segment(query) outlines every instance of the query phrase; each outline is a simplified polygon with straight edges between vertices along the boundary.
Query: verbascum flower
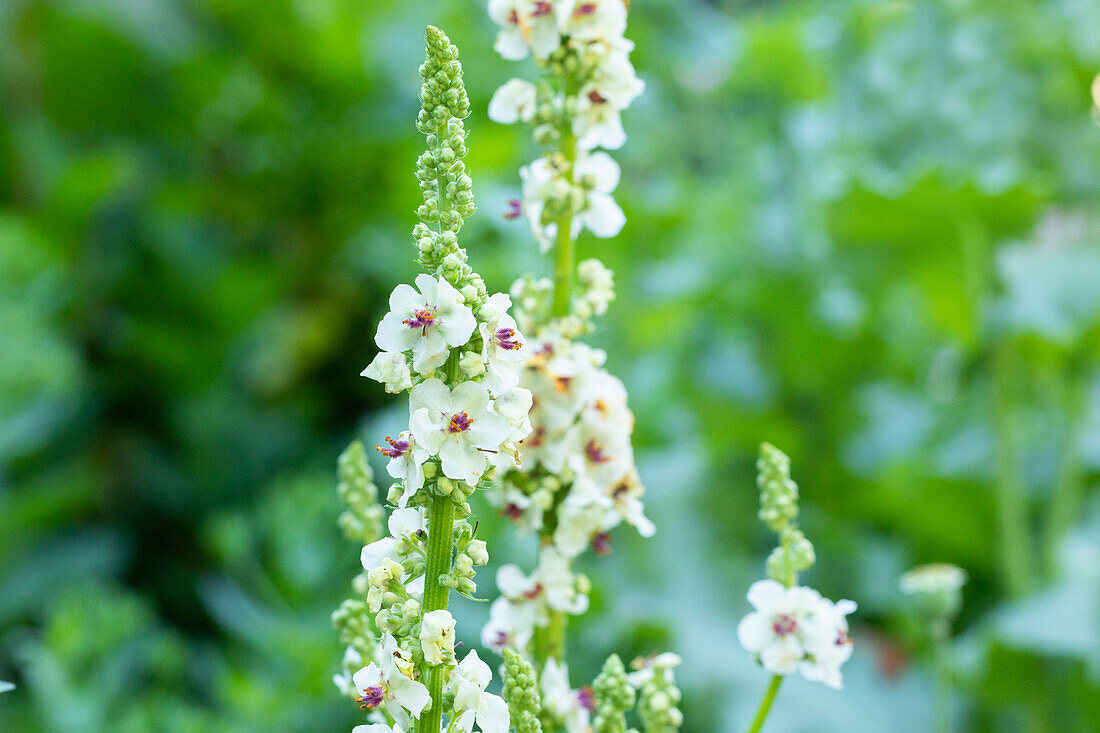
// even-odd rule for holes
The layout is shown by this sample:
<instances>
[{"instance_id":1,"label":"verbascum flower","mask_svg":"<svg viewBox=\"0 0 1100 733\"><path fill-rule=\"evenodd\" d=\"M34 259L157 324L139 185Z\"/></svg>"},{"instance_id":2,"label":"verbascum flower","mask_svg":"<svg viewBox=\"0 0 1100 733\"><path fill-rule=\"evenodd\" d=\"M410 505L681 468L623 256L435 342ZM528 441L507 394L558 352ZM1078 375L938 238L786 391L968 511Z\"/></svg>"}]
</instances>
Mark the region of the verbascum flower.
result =
<instances>
[{"instance_id":1,"label":"verbascum flower","mask_svg":"<svg viewBox=\"0 0 1100 733\"><path fill-rule=\"evenodd\" d=\"M430 665L439 665L453 659L456 621L447 610L436 610L424 614L419 638L425 659Z\"/></svg>"}]
</instances>

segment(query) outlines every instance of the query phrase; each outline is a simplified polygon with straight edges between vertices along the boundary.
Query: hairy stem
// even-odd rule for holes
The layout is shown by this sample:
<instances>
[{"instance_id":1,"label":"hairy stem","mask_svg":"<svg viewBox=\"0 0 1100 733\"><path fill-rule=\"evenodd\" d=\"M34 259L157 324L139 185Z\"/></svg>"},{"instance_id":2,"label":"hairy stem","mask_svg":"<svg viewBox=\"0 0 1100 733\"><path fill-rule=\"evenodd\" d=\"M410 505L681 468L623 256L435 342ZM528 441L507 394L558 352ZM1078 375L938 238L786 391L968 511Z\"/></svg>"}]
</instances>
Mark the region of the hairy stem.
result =
<instances>
[{"instance_id":1,"label":"hairy stem","mask_svg":"<svg viewBox=\"0 0 1100 733\"><path fill-rule=\"evenodd\" d=\"M430 507L428 518L428 541L422 610L424 614L432 611L448 609L449 601L449 588L439 582L440 576L451 571L455 506L450 496L435 496ZM443 687L445 672L444 666L432 666L425 662L423 679L431 695L431 705L422 713L417 726L418 733L438 733L441 727Z\"/></svg>"},{"instance_id":2,"label":"hairy stem","mask_svg":"<svg viewBox=\"0 0 1100 733\"><path fill-rule=\"evenodd\" d=\"M772 678L771 682L765 693L753 722L747 733L758 733L761 729L770 710L775 699L784 676L776 674Z\"/></svg>"}]
</instances>

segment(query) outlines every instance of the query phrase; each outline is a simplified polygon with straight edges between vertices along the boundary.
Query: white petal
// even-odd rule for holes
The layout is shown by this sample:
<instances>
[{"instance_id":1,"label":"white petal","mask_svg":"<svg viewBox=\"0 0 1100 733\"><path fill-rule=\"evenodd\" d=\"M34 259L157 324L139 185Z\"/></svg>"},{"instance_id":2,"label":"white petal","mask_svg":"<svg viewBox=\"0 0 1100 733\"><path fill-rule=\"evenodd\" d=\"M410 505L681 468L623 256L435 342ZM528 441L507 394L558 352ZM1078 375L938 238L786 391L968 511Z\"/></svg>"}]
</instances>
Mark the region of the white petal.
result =
<instances>
[{"instance_id":1,"label":"white petal","mask_svg":"<svg viewBox=\"0 0 1100 733\"><path fill-rule=\"evenodd\" d=\"M444 475L451 479L464 481L472 486L476 485L486 468L487 460L485 456L474 447L465 441L455 438L444 440L439 450Z\"/></svg>"},{"instance_id":2,"label":"white petal","mask_svg":"<svg viewBox=\"0 0 1100 733\"><path fill-rule=\"evenodd\" d=\"M477 724L484 733L508 733L510 723L508 707L503 698L487 693L482 695L477 714Z\"/></svg>"},{"instance_id":3,"label":"white petal","mask_svg":"<svg viewBox=\"0 0 1100 733\"><path fill-rule=\"evenodd\" d=\"M410 421L411 432L419 445L431 455L437 455L444 441L444 434L437 425L432 422L428 408L421 408L414 412Z\"/></svg>"},{"instance_id":4,"label":"white petal","mask_svg":"<svg viewBox=\"0 0 1100 733\"><path fill-rule=\"evenodd\" d=\"M384 316L377 329L375 339L376 344L382 351L389 352L402 353L412 348L417 342L419 338L419 331L410 328L402 322L404 316L399 313L392 311Z\"/></svg>"},{"instance_id":5,"label":"white petal","mask_svg":"<svg viewBox=\"0 0 1100 733\"><path fill-rule=\"evenodd\" d=\"M536 87L531 83L525 80L513 78L497 89L490 101L488 108L488 115L491 120L501 124L513 124L519 121L529 121L534 116L536 101Z\"/></svg>"},{"instance_id":6,"label":"white petal","mask_svg":"<svg viewBox=\"0 0 1100 733\"><path fill-rule=\"evenodd\" d=\"M381 679L381 670L373 661L371 663L357 671L353 676L353 682L357 692L363 691L370 687L378 685Z\"/></svg>"},{"instance_id":7,"label":"white petal","mask_svg":"<svg viewBox=\"0 0 1100 733\"><path fill-rule=\"evenodd\" d=\"M588 196L588 206L582 215L583 223L595 236L602 238L610 238L619 234L626 222L625 214L610 195L598 192L590 192Z\"/></svg>"},{"instance_id":8,"label":"white petal","mask_svg":"<svg viewBox=\"0 0 1100 733\"><path fill-rule=\"evenodd\" d=\"M380 566L385 559L388 558L396 560L396 554L394 548L394 537L386 537L365 546L361 552L361 560L363 568L368 572Z\"/></svg>"},{"instance_id":9,"label":"white petal","mask_svg":"<svg viewBox=\"0 0 1100 733\"><path fill-rule=\"evenodd\" d=\"M468 381L458 385L451 394L451 410L456 413L465 412L476 422L487 409L489 402L489 396L485 387L477 383Z\"/></svg>"},{"instance_id":10,"label":"white petal","mask_svg":"<svg viewBox=\"0 0 1100 733\"><path fill-rule=\"evenodd\" d=\"M418 531L426 528L426 522L425 518L419 509L411 508L393 510L388 521L388 528L393 537L399 537L413 534Z\"/></svg>"},{"instance_id":11,"label":"white petal","mask_svg":"<svg viewBox=\"0 0 1100 733\"><path fill-rule=\"evenodd\" d=\"M441 380L433 378L424 381L412 388L409 395L410 403L410 414L414 413L421 408L427 408L434 416L451 412L451 392Z\"/></svg>"},{"instance_id":12,"label":"white petal","mask_svg":"<svg viewBox=\"0 0 1100 733\"><path fill-rule=\"evenodd\" d=\"M759 611L769 612L785 598L787 589L780 582L770 579L754 582L747 594L748 601Z\"/></svg>"},{"instance_id":13,"label":"white petal","mask_svg":"<svg viewBox=\"0 0 1100 733\"><path fill-rule=\"evenodd\" d=\"M615 190L620 180L621 172L619 165L610 155L604 152L595 152L587 155L578 162L576 168L576 174L580 177L592 177L596 191L603 193L610 193Z\"/></svg>"},{"instance_id":14,"label":"white petal","mask_svg":"<svg viewBox=\"0 0 1100 733\"><path fill-rule=\"evenodd\" d=\"M429 690L421 683L410 679L401 674L397 674L388 680L390 691L396 702L409 711L413 717L418 717L431 701Z\"/></svg>"},{"instance_id":15,"label":"white petal","mask_svg":"<svg viewBox=\"0 0 1100 733\"><path fill-rule=\"evenodd\" d=\"M742 619L737 628L738 640L746 650L755 654L760 652L763 648L775 638L770 625L768 616L759 612L752 612Z\"/></svg>"}]
</instances>

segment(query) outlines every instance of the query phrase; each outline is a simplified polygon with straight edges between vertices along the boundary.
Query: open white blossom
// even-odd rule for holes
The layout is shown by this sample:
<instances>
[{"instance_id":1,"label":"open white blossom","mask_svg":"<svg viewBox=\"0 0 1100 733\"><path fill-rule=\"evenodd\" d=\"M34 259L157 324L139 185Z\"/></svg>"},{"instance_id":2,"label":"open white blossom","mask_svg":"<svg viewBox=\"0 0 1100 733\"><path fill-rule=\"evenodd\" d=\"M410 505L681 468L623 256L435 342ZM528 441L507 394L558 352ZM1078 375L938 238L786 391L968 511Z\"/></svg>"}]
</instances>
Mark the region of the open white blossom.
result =
<instances>
[{"instance_id":1,"label":"open white blossom","mask_svg":"<svg viewBox=\"0 0 1100 733\"><path fill-rule=\"evenodd\" d=\"M509 712L506 702L499 696L486 692L486 688L493 677L488 665L479 658L476 650L471 650L457 666L452 674L451 680L455 709L460 716L456 725L457 729L469 733L475 724L485 733L508 733L509 725Z\"/></svg>"},{"instance_id":2,"label":"open white blossom","mask_svg":"<svg viewBox=\"0 0 1100 733\"><path fill-rule=\"evenodd\" d=\"M429 379L414 387L410 394L411 428L415 441L432 455L439 455L444 476L476 485L488 463L485 452L496 452L512 431L507 421L490 409L489 394L483 385L472 382L464 382L451 390L439 379Z\"/></svg>"},{"instance_id":3,"label":"open white blossom","mask_svg":"<svg viewBox=\"0 0 1100 733\"><path fill-rule=\"evenodd\" d=\"M10 682L0 680L0 693L8 692L16 689L16 685Z\"/></svg>"},{"instance_id":4,"label":"open white blossom","mask_svg":"<svg viewBox=\"0 0 1100 733\"><path fill-rule=\"evenodd\" d=\"M436 610L424 614L421 625L419 638L425 659L429 664L436 665L442 664L453 657L456 621L447 610Z\"/></svg>"},{"instance_id":5,"label":"open white blossom","mask_svg":"<svg viewBox=\"0 0 1100 733\"><path fill-rule=\"evenodd\" d=\"M608 54L597 67L592 76L582 88L577 99L576 115L573 120L573 130L578 139L577 144L582 149L601 147L611 150L620 148L626 142L626 135L622 125L621 113L638 96L644 92L645 86L637 77L626 53L617 50Z\"/></svg>"},{"instance_id":6,"label":"open white blossom","mask_svg":"<svg viewBox=\"0 0 1100 733\"><path fill-rule=\"evenodd\" d=\"M546 58L560 46L561 39L558 22L558 13L561 8L548 0L489 0L488 10L490 16L500 27L493 47L503 57L510 60L521 60L531 53L540 58ZM556 3L562 7L570 3Z\"/></svg>"},{"instance_id":7,"label":"open white blossom","mask_svg":"<svg viewBox=\"0 0 1100 733\"><path fill-rule=\"evenodd\" d=\"M483 359L487 367L487 376L486 383L492 393L496 395L511 389L519 383L519 370L527 358L526 340L520 332L515 320L508 312L511 307L511 299L507 294L496 293L488 298L480 313L484 320L478 325L483 341Z\"/></svg>"},{"instance_id":8,"label":"open white blossom","mask_svg":"<svg viewBox=\"0 0 1100 733\"><path fill-rule=\"evenodd\" d=\"M624 0L575 0L570 3L563 3L569 10L561 15L561 33L581 41L604 41L621 38L626 29L627 17L627 8Z\"/></svg>"},{"instance_id":9,"label":"open white blossom","mask_svg":"<svg viewBox=\"0 0 1100 733\"><path fill-rule=\"evenodd\" d=\"M387 465L387 471L391 477L404 480L406 489L403 493L399 503L399 508L405 508L410 496L420 489L424 483L423 463L428 459L428 452L416 444L410 431L403 431L396 440L387 436L388 447L378 446L377 450L390 459Z\"/></svg>"},{"instance_id":10,"label":"open white blossom","mask_svg":"<svg viewBox=\"0 0 1100 733\"><path fill-rule=\"evenodd\" d=\"M500 124L513 124L520 121L527 122L531 121L535 115L537 103L537 89L534 84L525 80L513 78L497 89L490 101L488 108L488 115L491 120Z\"/></svg>"},{"instance_id":11,"label":"open white blossom","mask_svg":"<svg viewBox=\"0 0 1100 733\"><path fill-rule=\"evenodd\" d=\"M588 707L591 692L571 689L568 677L568 670L565 664L560 664L552 658L546 662L540 678L541 697L544 709L564 726L566 733L589 733L590 713Z\"/></svg>"},{"instance_id":12,"label":"open white blossom","mask_svg":"<svg viewBox=\"0 0 1100 733\"><path fill-rule=\"evenodd\" d=\"M363 371L361 375L383 383L387 392L396 394L412 386L411 373L404 353L381 351L375 358Z\"/></svg>"},{"instance_id":13,"label":"open white blossom","mask_svg":"<svg viewBox=\"0 0 1100 733\"><path fill-rule=\"evenodd\" d=\"M381 666L372 662L358 671L353 677L355 688L359 693L357 699L363 709L374 709L386 702L396 703L413 717L418 717L431 700L429 690L421 683L411 679L403 673L397 663L396 655L400 654L395 639L387 633L383 638L381 651L379 657Z\"/></svg>"},{"instance_id":14,"label":"open white blossom","mask_svg":"<svg viewBox=\"0 0 1100 733\"><path fill-rule=\"evenodd\" d=\"M476 320L471 310L462 303L462 297L446 279L421 274L414 280L419 291L406 284L398 285L389 298L390 310L379 324L375 341L383 351L399 353L411 350L413 354L413 369L422 374L427 374L443 365L449 353L449 349L463 345L468 341L476 325Z\"/></svg>"},{"instance_id":15,"label":"open white blossom","mask_svg":"<svg viewBox=\"0 0 1100 733\"><path fill-rule=\"evenodd\" d=\"M494 600L490 607L490 618L482 630L481 637L483 646L499 654L506 648L524 649L531 640L536 623L538 610L532 603L514 603L502 597Z\"/></svg>"},{"instance_id":16,"label":"open white blossom","mask_svg":"<svg viewBox=\"0 0 1100 733\"><path fill-rule=\"evenodd\" d=\"M777 581L769 579L756 582L749 589L748 598L755 610L742 619L737 630L739 640L746 649L756 655L763 667L776 674L784 675L799 671L805 678L839 688L841 684L840 666L851 656L851 641L847 633L846 615L856 610L855 603L847 600L834 604L810 588L798 586L788 588Z\"/></svg>"},{"instance_id":17,"label":"open white blossom","mask_svg":"<svg viewBox=\"0 0 1100 733\"><path fill-rule=\"evenodd\" d=\"M619 165L606 153L601 151L593 153L580 153L574 166L574 180L586 190L585 205L574 218L574 237L583 226L599 238L608 238L616 236L625 225L626 217L611 195L617 186L621 175Z\"/></svg>"}]
</instances>

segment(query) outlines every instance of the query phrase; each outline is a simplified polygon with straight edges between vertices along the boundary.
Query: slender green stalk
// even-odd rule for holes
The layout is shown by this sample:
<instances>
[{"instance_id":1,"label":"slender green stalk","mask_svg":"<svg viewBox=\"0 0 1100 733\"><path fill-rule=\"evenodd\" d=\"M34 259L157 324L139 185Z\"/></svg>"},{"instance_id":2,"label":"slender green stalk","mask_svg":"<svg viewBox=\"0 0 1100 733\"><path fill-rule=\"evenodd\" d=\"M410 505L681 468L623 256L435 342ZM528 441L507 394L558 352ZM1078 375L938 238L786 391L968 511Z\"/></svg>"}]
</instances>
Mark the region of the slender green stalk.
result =
<instances>
[{"instance_id":1,"label":"slender green stalk","mask_svg":"<svg viewBox=\"0 0 1100 733\"><path fill-rule=\"evenodd\" d=\"M570 307L572 287L575 269L575 243L572 232L573 211L568 207L556 220L557 228L555 246L554 269L554 293L552 307L552 316L567 316ZM571 130L567 128L562 131L562 144L561 151L569 166L564 176L571 186L575 181L573 166L576 160L576 140Z\"/></svg>"},{"instance_id":2,"label":"slender green stalk","mask_svg":"<svg viewBox=\"0 0 1100 733\"><path fill-rule=\"evenodd\" d=\"M948 733L952 730L951 713L951 693L948 675L949 633L945 623L935 622L933 630L933 636L935 663L935 691L933 708L934 718L934 730L938 733Z\"/></svg>"},{"instance_id":3,"label":"slender green stalk","mask_svg":"<svg viewBox=\"0 0 1100 733\"><path fill-rule=\"evenodd\" d=\"M772 678L771 682L761 702L756 715L748 733L758 733L761 729L770 710L775 699L784 676L776 674Z\"/></svg>"},{"instance_id":4,"label":"slender green stalk","mask_svg":"<svg viewBox=\"0 0 1100 733\"><path fill-rule=\"evenodd\" d=\"M450 496L435 496L432 501L428 518L428 541L422 610L424 614L437 610L447 610L449 602L449 588L439 582L439 577L451 571L455 506ZM425 683L431 695L431 705L422 713L417 726L418 733L438 733L441 725L444 672L443 666L432 666L424 663Z\"/></svg>"}]
</instances>

